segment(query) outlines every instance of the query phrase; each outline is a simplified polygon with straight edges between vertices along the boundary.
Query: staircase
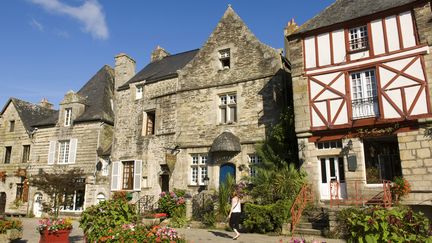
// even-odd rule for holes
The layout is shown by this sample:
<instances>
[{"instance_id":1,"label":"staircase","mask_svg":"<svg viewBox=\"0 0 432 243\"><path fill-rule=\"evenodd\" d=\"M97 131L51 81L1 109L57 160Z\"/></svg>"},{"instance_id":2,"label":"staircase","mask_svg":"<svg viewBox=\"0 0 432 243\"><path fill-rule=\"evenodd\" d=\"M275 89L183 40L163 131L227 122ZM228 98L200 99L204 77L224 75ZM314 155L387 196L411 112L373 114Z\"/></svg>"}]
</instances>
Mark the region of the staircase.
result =
<instances>
[{"instance_id":1,"label":"staircase","mask_svg":"<svg viewBox=\"0 0 432 243\"><path fill-rule=\"evenodd\" d=\"M309 209L304 212L293 232L292 231L293 235L310 235L321 236L325 235L329 228L329 210L326 208L315 208L313 209Z\"/></svg>"}]
</instances>

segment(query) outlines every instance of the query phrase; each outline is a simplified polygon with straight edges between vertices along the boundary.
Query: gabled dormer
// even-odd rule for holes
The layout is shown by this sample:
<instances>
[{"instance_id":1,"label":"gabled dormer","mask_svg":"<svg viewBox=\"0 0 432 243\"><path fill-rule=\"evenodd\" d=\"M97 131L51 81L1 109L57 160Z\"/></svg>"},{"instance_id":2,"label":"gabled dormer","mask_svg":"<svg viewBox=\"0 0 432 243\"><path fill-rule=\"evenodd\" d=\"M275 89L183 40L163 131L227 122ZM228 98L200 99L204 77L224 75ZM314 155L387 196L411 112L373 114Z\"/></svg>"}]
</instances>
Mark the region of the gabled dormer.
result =
<instances>
[{"instance_id":1,"label":"gabled dormer","mask_svg":"<svg viewBox=\"0 0 432 243\"><path fill-rule=\"evenodd\" d=\"M82 114L83 114L86 108L86 98L81 96L73 91L72 90L68 92L67 92L60 104L58 123L60 127L70 127L73 125L73 121Z\"/></svg>"}]
</instances>

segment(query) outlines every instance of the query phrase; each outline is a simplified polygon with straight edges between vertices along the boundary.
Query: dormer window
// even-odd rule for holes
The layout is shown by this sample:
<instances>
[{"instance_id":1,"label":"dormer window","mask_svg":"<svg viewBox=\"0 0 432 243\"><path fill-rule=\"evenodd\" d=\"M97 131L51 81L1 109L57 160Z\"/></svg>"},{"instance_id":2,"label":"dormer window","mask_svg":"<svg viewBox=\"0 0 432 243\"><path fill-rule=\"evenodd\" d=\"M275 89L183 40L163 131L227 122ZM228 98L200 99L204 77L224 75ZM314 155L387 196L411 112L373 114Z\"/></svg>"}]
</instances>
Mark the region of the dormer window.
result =
<instances>
[{"instance_id":1,"label":"dormer window","mask_svg":"<svg viewBox=\"0 0 432 243\"><path fill-rule=\"evenodd\" d=\"M228 48L229 49L224 49L219 51L219 58L221 65L222 69L229 69L231 65L230 64L230 49Z\"/></svg>"},{"instance_id":2,"label":"dormer window","mask_svg":"<svg viewBox=\"0 0 432 243\"><path fill-rule=\"evenodd\" d=\"M64 124L65 126L69 126L71 125L72 117L72 108L66 108L65 111L65 119Z\"/></svg>"},{"instance_id":3,"label":"dormer window","mask_svg":"<svg viewBox=\"0 0 432 243\"><path fill-rule=\"evenodd\" d=\"M349 29L349 41L350 51L355 51L364 50L369 48L368 39L368 31L367 26L361 26Z\"/></svg>"},{"instance_id":4,"label":"dormer window","mask_svg":"<svg viewBox=\"0 0 432 243\"><path fill-rule=\"evenodd\" d=\"M138 85L140 86L136 86L136 90L135 97L136 100L141 99L142 99L143 95L143 85Z\"/></svg>"}]
</instances>

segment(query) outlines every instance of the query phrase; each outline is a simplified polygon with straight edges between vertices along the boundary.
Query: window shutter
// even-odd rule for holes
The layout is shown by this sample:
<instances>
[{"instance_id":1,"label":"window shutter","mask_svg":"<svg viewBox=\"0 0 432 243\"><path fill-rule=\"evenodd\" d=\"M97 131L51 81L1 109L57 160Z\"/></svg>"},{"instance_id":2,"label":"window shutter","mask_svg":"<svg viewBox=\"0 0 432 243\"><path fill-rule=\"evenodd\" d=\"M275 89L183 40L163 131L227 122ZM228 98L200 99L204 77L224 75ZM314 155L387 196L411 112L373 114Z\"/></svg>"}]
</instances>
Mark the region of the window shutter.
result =
<instances>
[{"instance_id":1,"label":"window shutter","mask_svg":"<svg viewBox=\"0 0 432 243\"><path fill-rule=\"evenodd\" d=\"M55 157L56 151L57 141L50 141L49 145L48 160L48 164L54 164Z\"/></svg>"},{"instance_id":2,"label":"window shutter","mask_svg":"<svg viewBox=\"0 0 432 243\"><path fill-rule=\"evenodd\" d=\"M111 189L112 191L119 190L120 188L120 162L118 161L116 161L112 163L112 167L111 182Z\"/></svg>"},{"instance_id":3,"label":"window shutter","mask_svg":"<svg viewBox=\"0 0 432 243\"><path fill-rule=\"evenodd\" d=\"M77 142L77 138L76 140L75 138L70 140L69 155L69 162L67 163L75 163L76 158Z\"/></svg>"},{"instance_id":4,"label":"window shutter","mask_svg":"<svg viewBox=\"0 0 432 243\"><path fill-rule=\"evenodd\" d=\"M140 160L135 160L134 163L134 191L139 191L141 190L141 186L142 168L142 161Z\"/></svg>"}]
</instances>

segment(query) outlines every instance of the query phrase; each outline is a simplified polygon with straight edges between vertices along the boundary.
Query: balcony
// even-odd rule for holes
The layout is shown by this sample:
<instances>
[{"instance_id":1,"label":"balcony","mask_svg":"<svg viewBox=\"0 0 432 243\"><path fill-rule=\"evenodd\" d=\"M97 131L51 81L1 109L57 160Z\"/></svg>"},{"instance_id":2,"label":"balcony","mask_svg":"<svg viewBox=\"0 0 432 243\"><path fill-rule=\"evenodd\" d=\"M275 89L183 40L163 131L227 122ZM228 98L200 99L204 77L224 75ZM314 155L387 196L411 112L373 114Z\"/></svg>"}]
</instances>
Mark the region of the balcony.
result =
<instances>
[{"instance_id":1,"label":"balcony","mask_svg":"<svg viewBox=\"0 0 432 243\"><path fill-rule=\"evenodd\" d=\"M375 97L371 97L367 98L353 100L352 103L353 120L360 119L374 117L380 116L379 115L378 100L376 96Z\"/></svg>"}]
</instances>

